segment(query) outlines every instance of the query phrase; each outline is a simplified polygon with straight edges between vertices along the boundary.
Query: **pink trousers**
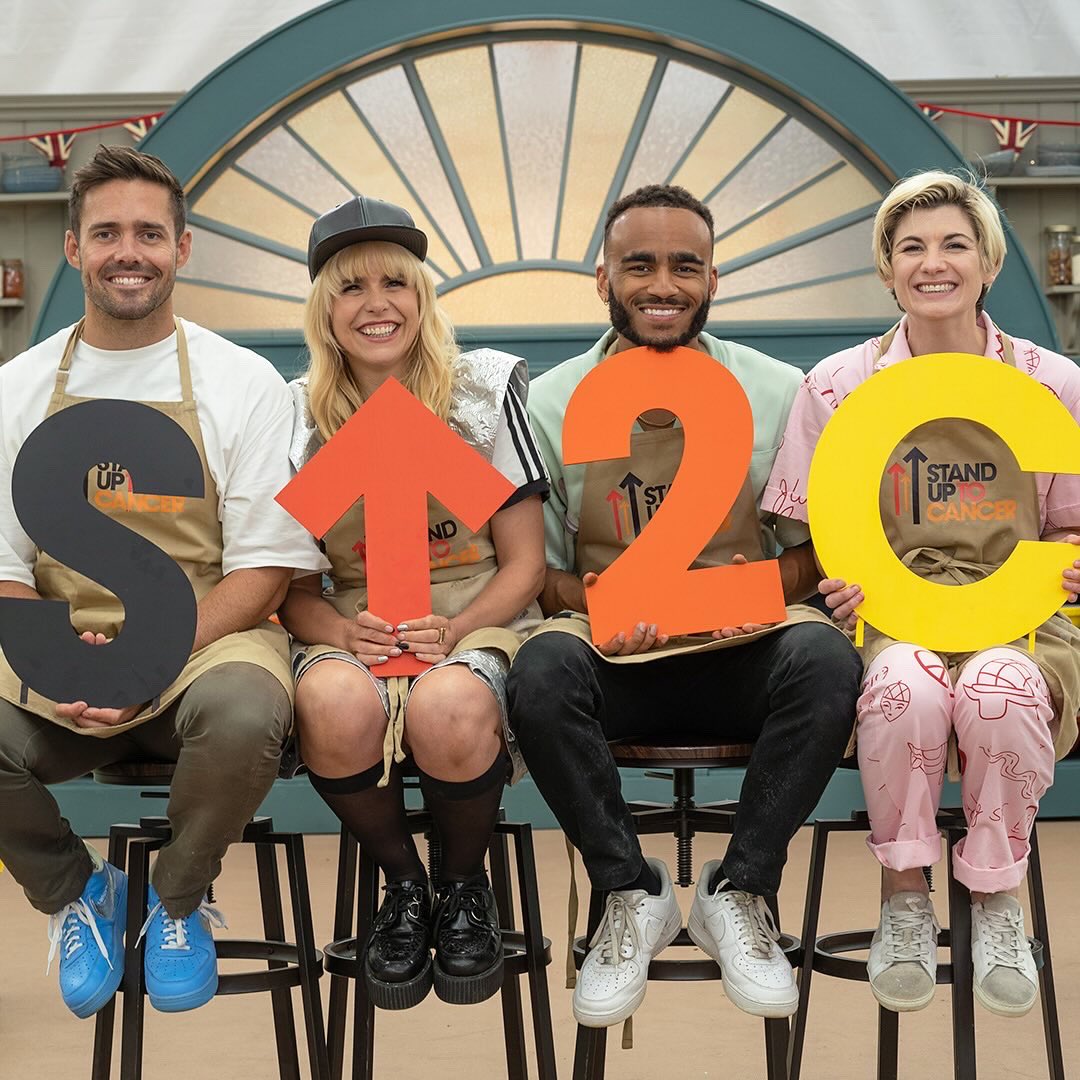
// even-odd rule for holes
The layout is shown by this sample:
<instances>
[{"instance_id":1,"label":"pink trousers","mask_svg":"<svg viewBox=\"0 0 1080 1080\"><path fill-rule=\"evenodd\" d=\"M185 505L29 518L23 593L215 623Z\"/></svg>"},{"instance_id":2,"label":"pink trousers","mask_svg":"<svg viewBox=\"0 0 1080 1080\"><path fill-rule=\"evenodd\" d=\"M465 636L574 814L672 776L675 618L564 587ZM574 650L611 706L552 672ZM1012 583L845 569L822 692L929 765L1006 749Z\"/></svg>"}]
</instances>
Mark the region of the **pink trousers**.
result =
<instances>
[{"instance_id":1,"label":"pink trousers","mask_svg":"<svg viewBox=\"0 0 1080 1080\"><path fill-rule=\"evenodd\" d=\"M1031 656L1003 646L978 653L962 668L954 688L939 655L904 642L885 648L868 667L857 706L859 767L872 829L868 845L883 866L899 871L933 864L941 857L941 838L934 823L946 771L950 735L954 732L959 752L962 802L969 829L966 838L954 848L954 875L971 890L990 893L1012 889L1024 879L1030 849L1028 838L1042 795L1053 782L1055 756L1051 729L1054 713L1047 684Z\"/></svg>"}]
</instances>

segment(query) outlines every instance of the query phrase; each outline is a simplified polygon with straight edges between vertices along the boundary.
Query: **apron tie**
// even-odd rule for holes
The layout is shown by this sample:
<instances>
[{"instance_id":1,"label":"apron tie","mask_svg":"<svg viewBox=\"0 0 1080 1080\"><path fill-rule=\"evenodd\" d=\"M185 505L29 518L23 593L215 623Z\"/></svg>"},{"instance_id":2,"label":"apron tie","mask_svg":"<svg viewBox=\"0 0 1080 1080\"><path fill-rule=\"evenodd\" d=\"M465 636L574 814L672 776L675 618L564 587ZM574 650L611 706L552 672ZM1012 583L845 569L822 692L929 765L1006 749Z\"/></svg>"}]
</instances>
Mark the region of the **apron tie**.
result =
<instances>
[{"instance_id":1,"label":"apron tie","mask_svg":"<svg viewBox=\"0 0 1080 1080\"><path fill-rule=\"evenodd\" d=\"M393 676L385 679L388 693L389 715L383 746L383 774L377 784L378 787L386 787L389 781L390 771L393 763L401 763L405 758L403 743L405 712L409 689L409 678L404 676Z\"/></svg>"}]
</instances>

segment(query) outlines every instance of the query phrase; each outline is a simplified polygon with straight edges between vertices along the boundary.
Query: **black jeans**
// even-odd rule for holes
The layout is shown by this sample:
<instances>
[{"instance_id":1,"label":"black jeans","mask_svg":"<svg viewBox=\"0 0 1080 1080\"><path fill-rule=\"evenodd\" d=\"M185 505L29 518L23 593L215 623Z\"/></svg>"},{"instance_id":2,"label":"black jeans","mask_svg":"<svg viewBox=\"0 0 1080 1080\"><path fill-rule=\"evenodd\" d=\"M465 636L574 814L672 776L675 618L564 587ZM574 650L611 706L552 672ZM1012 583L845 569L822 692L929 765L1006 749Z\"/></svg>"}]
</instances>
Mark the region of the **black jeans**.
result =
<instances>
[{"instance_id":1,"label":"black jeans","mask_svg":"<svg viewBox=\"0 0 1080 1080\"><path fill-rule=\"evenodd\" d=\"M843 635L827 625L805 622L736 647L633 664L612 664L600 658L586 643L566 633L544 633L525 643L515 659L508 680L510 720L530 773L570 841L580 851L594 888L615 889L635 880L642 866L641 851L607 739L668 733L755 741L743 784L735 829L724 859L724 873L736 887L761 896L777 893L790 839L812 811L842 755L852 731L862 670L858 655Z\"/></svg>"}]
</instances>

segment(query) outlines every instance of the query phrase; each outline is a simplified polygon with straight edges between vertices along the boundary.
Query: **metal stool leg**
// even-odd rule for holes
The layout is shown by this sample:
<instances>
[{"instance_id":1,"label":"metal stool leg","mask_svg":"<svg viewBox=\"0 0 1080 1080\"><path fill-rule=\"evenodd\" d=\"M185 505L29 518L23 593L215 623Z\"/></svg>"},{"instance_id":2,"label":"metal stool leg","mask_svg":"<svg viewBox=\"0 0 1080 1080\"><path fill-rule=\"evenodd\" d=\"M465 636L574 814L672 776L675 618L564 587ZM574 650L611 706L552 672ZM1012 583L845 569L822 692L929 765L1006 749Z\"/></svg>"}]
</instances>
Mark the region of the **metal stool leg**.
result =
<instances>
[{"instance_id":1,"label":"metal stool leg","mask_svg":"<svg viewBox=\"0 0 1080 1080\"><path fill-rule=\"evenodd\" d=\"M116 1005L116 995L96 1014L92 1067L92 1080L109 1080L111 1073L111 1064ZM109 835L108 861L120 870L125 870L127 858L128 836L128 828L121 825L112 825Z\"/></svg>"},{"instance_id":2,"label":"metal stool leg","mask_svg":"<svg viewBox=\"0 0 1080 1080\"><path fill-rule=\"evenodd\" d=\"M950 923L950 958L952 970L952 1019L955 1080L977 1080L973 986L973 969L970 944L971 936L971 903L969 891L954 878L952 858L955 845L964 836L965 828L958 826L946 826Z\"/></svg>"},{"instance_id":3,"label":"metal stool leg","mask_svg":"<svg viewBox=\"0 0 1080 1080\"><path fill-rule=\"evenodd\" d=\"M340 833L333 940L337 942L348 937L352 930L356 901L358 844L343 826ZM331 1080L342 1080L344 1061L344 1049L350 978L331 974L327 1023L327 1038L329 1065Z\"/></svg>"},{"instance_id":4,"label":"metal stool leg","mask_svg":"<svg viewBox=\"0 0 1080 1080\"><path fill-rule=\"evenodd\" d=\"M260 841L254 843L263 927L265 938L271 941L285 941L284 917L281 901L280 881L274 844ZM280 1080L301 1080L295 1030L295 1021L290 991L285 989L271 991L272 1006ZM284 962L268 960L268 966L272 969L285 967Z\"/></svg>"},{"instance_id":5,"label":"metal stool leg","mask_svg":"<svg viewBox=\"0 0 1080 1080\"><path fill-rule=\"evenodd\" d=\"M803 1051L815 954L815 946L819 924L828 839L831 830L826 822L815 821L814 826L802 931L803 956L797 977L799 989L799 1005L792 1022L789 1046L788 1071L789 1080L800 1080L802 1055Z\"/></svg>"},{"instance_id":6,"label":"metal stool leg","mask_svg":"<svg viewBox=\"0 0 1080 1080\"><path fill-rule=\"evenodd\" d=\"M605 1074L607 1028L591 1028L578 1024L573 1069L573 1080L603 1080ZM606 893L595 889L591 892L586 934L586 942L591 941L602 917L606 900Z\"/></svg>"},{"instance_id":7,"label":"metal stool leg","mask_svg":"<svg viewBox=\"0 0 1080 1080\"><path fill-rule=\"evenodd\" d=\"M528 1073L521 994L519 980L515 975L507 973L504 977L501 993L505 1048L508 1080L527 1080ZM507 930L514 929L513 899L506 838L504 833L496 831L492 835L489 847L492 886L498 912L500 927ZM500 810L500 819L504 816Z\"/></svg>"},{"instance_id":8,"label":"metal stool leg","mask_svg":"<svg viewBox=\"0 0 1080 1080\"><path fill-rule=\"evenodd\" d=\"M897 1080L898 1072L898 1028L899 1014L879 1006L878 1013L878 1065L877 1074L878 1080Z\"/></svg>"},{"instance_id":9,"label":"metal stool leg","mask_svg":"<svg viewBox=\"0 0 1080 1080\"><path fill-rule=\"evenodd\" d=\"M142 1080L143 1026L145 1006L145 975L143 965L143 949L138 939L146 915L149 878L149 853L162 845L159 839L133 839L129 847L129 882L121 1031L121 1053L120 1080Z\"/></svg>"},{"instance_id":10,"label":"metal stool leg","mask_svg":"<svg viewBox=\"0 0 1080 1080\"><path fill-rule=\"evenodd\" d=\"M528 979L539 1080L556 1080L557 1072L546 968L543 961L544 945L541 923L536 867L531 825L525 823L506 826L514 836L519 891L522 913L522 924L528 959Z\"/></svg>"},{"instance_id":11,"label":"metal stool leg","mask_svg":"<svg viewBox=\"0 0 1080 1080\"><path fill-rule=\"evenodd\" d=\"M767 1074L767 1080L786 1080L789 1048L790 1022L785 1018L770 1018L764 1020L764 1028ZM777 899L775 895L765 899L772 915L776 928L780 928L779 912Z\"/></svg>"},{"instance_id":12,"label":"metal stool leg","mask_svg":"<svg viewBox=\"0 0 1080 1080\"><path fill-rule=\"evenodd\" d=\"M1040 997L1045 1042L1050 1080L1065 1080L1065 1073L1057 1008L1046 907L1036 826L1033 822L1029 840L1030 847L1028 879L1031 904L1032 935L1042 944L1043 962L1039 977Z\"/></svg>"},{"instance_id":13,"label":"metal stool leg","mask_svg":"<svg viewBox=\"0 0 1080 1080\"><path fill-rule=\"evenodd\" d=\"M354 995L353 1044L353 1080L373 1080L373 1064L375 1025L375 1008L370 998L362 970L355 981ZM378 905L379 877L378 867L372 859L361 856L360 861L356 930L357 956L361 955L371 930Z\"/></svg>"},{"instance_id":14,"label":"metal stool leg","mask_svg":"<svg viewBox=\"0 0 1080 1080\"><path fill-rule=\"evenodd\" d=\"M285 846L299 971L301 979L300 984L310 1071L313 1080L328 1080L330 1072L322 1010L317 953L312 922L305 853L302 833L279 834Z\"/></svg>"}]
</instances>

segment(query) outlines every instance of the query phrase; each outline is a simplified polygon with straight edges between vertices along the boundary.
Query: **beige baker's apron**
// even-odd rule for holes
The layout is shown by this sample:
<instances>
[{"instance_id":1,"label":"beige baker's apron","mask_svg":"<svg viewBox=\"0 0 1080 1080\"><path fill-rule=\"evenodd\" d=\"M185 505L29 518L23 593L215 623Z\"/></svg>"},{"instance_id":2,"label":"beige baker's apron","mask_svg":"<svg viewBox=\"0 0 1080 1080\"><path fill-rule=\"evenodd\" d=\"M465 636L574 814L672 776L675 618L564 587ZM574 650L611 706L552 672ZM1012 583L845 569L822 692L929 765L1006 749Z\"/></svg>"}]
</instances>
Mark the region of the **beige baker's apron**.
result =
<instances>
[{"instance_id":1,"label":"beige baker's apron","mask_svg":"<svg viewBox=\"0 0 1080 1080\"><path fill-rule=\"evenodd\" d=\"M209 469L193 396L186 338L182 326L176 321L177 353L183 400L172 402L141 402L175 420L191 438L202 462L205 490L204 498L140 499L137 493L138 478L125 471L122 464L89 471L86 495L97 509L168 553L184 572L200 602L222 578L223 537L217 514L218 493ZM256 628L227 635L192 654L177 680L128 722L105 728L83 728L55 714L55 704L24 685L0 653L0 697L54 723L84 735L106 738L146 722L170 705L196 678L222 663L246 662L258 665L274 675L291 696L292 686L286 635L281 628L267 622ZM93 581L38 550L34 572L36 588L43 598L69 602L74 632L93 631L114 638L123 627L123 605L117 597ZM68 338L45 417L89 399L68 395L66 387L72 357L84 326L81 320ZM99 471L117 478L120 485L104 492L98 483Z\"/></svg>"},{"instance_id":2,"label":"beige baker's apron","mask_svg":"<svg viewBox=\"0 0 1080 1080\"><path fill-rule=\"evenodd\" d=\"M945 419L928 422L908 434L891 456L882 478L879 501L883 525L892 550L918 576L938 583L960 585L982 580L1003 564L1019 541L1040 539L1039 503L1035 475L1022 471L1005 443L986 427L966 421ZM1069 751L1077 739L1076 715L1080 704L1080 632L1064 615L1056 614L1037 628L1034 657L1047 682L1060 723L1055 734L1055 752L1059 758ZM864 667L895 641L867 624L864 628ZM975 653L938 653L954 685L960 670ZM1004 361L1016 367L1011 339L1002 333ZM896 332L895 327L882 338L876 359L886 352ZM1027 637L1003 644L1027 652Z\"/></svg>"},{"instance_id":3,"label":"beige baker's apron","mask_svg":"<svg viewBox=\"0 0 1080 1080\"><path fill-rule=\"evenodd\" d=\"M488 523L474 534L463 522L428 495L428 518L432 614L453 618L470 605L497 573L496 551ZM352 619L367 607L364 506L361 499L325 534L324 551L331 564L332 589L324 596L344 618ZM541 623L542 615L535 600L506 627L484 627L476 629L455 644L450 657L474 649L492 649L503 653L509 665L528 632ZM404 714L408 696L409 677L399 676L385 677L391 707L384 744L384 771L380 786L387 783L391 762L404 760ZM320 643L304 650L307 662L323 654L342 651L336 646Z\"/></svg>"},{"instance_id":4,"label":"beige baker's apron","mask_svg":"<svg viewBox=\"0 0 1080 1080\"><path fill-rule=\"evenodd\" d=\"M603 572L638 537L658 508L676 476L683 455L684 433L681 426L637 432L631 434L629 458L591 462L586 465L576 552L578 574ZM766 560L757 505L748 473L731 511L691 567L715 567L729 564L736 553L752 561ZM788 606L786 620L754 633L716 640L708 633L674 637L664 646L631 656L604 656L612 663L641 663L677 655L735 647L801 622L833 623L822 613L805 605ZM587 615L576 613L570 617L558 616L548 621L535 632L567 632L592 644Z\"/></svg>"}]
</instances>

